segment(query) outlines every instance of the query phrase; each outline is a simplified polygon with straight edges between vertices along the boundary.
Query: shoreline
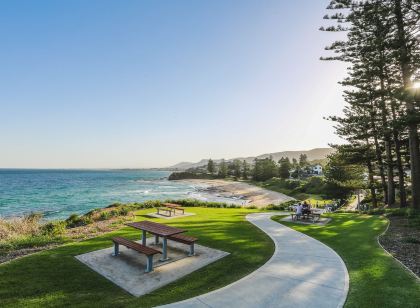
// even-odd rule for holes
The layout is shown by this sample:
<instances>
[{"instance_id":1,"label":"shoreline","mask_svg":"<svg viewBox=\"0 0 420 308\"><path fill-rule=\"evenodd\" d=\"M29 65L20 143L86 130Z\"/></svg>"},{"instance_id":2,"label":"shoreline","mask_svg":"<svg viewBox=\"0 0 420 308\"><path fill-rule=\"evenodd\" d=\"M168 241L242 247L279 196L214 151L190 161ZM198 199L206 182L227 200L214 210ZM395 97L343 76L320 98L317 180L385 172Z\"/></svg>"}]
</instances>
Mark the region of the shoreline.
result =
<instances>
[{"instance_id":1,"label":"shoreline","mask_svg":"<svg viewBox=\"0 0 420 308\"><path fill-rule=\"evenodd\" d=\"M291 201L296 199L281 193L269 190L244 182L224 180L222 179L185 179L176 181L180 182L189 183L196 185L202 185L203 187L197 189L205 198L207 194L209 200L203 200L206 201L211 201L212 198L221 198L232 201L233 203L241 205L245 207L249 206L264 207L272 204L277 205L284 202Z\"/></svg>"}]
</instances>

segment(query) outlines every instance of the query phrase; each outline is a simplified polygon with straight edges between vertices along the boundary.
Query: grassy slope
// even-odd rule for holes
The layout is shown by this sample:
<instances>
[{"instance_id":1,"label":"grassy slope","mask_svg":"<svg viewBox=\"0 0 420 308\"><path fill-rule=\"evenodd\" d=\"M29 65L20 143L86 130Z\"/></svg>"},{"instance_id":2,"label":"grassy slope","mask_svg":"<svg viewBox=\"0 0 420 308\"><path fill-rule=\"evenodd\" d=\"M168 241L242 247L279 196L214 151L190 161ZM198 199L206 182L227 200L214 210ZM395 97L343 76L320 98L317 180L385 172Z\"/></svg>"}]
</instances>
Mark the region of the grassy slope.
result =
<instances>
[{"instance_id":1,"label":"grassy slope","mask_svg":"<svg viewBox=\"0 0 420 308\"><path fill-rule=\"evenodd\" d=\"M244 216L254 211L242 209L215 209L189 208L188 212L197 212L196 216L187 217L174 220L165 220L164 223L187 229L191 235L198 236L200 244L223 250L232 254L217 262L199 270L167 286L163 290L154 292L145 296L138 298L133 297L101 276L92 271L73 257L76 255L111 246L110 238L118 234L132 239L139 238L139 232L129 228L124 228L108 235L77 243L73 243L54 249L22 258L0 266L0 307L40 306L105 307L148 307L181 300L219 288L241 278L265 263L271 256L274 250L273 244L267 235L246 221ZM141 215L154 210L143 210L138 213L137 220L146 219Z\"/></svg>"},{"instance_id":2,"label":"grassy slope","mask_svg":"<svg viewBox=\"0 0 420 308\"><path fill-rule=\"evenodd\" d=\"M292 190L279 185L279 183L267 181L268 182L258 182L252 181L249 183L269 190L270 190L282 193L292 197L299 200L303 201L305 200L310 203L313 204L319 203L319 205L324 205L324 201L326 204L334 202L333 201L333 200L328 199L324 199L321 195L305 193L300 193L302 192L297 193Z\"/></svg>"},{"instance_id":3,"label":"grassy slope","mask_svg":"<svg viewBox=\"0 0 420 308\"><path fill-rule=\"evenodd\" d=\"M300 225L282 222L286 225L317 239L334 249L345 261L350 277L350 289L345 307L420 307L420 284L411 276L377 244L377 236L383 232L387 224L386 219L375 216L352 214L331 214L333 220L326 226L320 226Z\"/></svg>"}]
</instances>

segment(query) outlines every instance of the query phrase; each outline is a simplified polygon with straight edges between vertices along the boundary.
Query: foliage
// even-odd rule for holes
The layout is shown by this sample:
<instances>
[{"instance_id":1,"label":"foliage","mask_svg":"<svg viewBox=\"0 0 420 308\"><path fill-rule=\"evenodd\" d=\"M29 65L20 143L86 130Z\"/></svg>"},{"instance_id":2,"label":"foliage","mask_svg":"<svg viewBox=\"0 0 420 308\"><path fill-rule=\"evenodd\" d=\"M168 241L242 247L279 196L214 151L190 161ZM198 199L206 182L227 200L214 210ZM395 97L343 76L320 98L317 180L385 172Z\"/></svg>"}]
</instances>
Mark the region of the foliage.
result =
<instances>
[{"instance_id":1,"label":"foliage","mask_svg":"<svg viewBox=\"0 0 420 308\"><path fill-rule=\"evenodd\" d=\"M186 171L184 172L174 172L169 175L168 180L174 180L193 179L214 179L214 177L213 175L200 172L196 172Z\"/></svg>"},{"instance_id":2,"label":"foliage","mask_svg":"<svg viewBox=\"0 0 420 308\"><path fill-rule=\"evenodd\" d=\"M419 92L413 89L413 80L420 78L420 42L418 35L420 28L420 2L408 0L369 0L365 1L349 0L332 0L327 8L337 13L323 17L327 22L336 21L336 26L321 27L321 30L333 32L347 31L346 39L333 43L325 49L333 52L331 56L323 57L322 60L339 60L348 63L348 75L341 83L344 87L344 99L346 103L342 116L333 116L328 119L335 122L336 133L348 142L342 147L347 153L346 159L353 160L353 164L363 164L367 171L367 179L373 207L378 205L379 197L383 197L383 203L393 206L397 201L396 194L398 194L400 206L407 206L407 198L405 170L409 161L411 173L411 194L413 207L420 209L420 160L418 127L420 122L419 105L420 101ZM339 181L335 185L343 187L343 182ZM378 184L376 178L380 179Z\"/></svg>"},{"instance_id":3,"label":"foliage","mask_svg":"<svg viewBox=\"0 0 420 308\"><path fill-rule=\"evenodd\" d=\"M39 247L55 243L60 243L64 240L62 236L66 224L62 222L52 222L43 224L41 220L42 216L39 214L31 214L22 218L0 219L0 258L17 249L27 249Z\"/></svg>"},{"instance_id":4,"label":"foliage","mask_svg":"<svg viewBox=\"0 0 420 308\"><path fill-rule=\"evenodd\" d=\"M215 170L215 165L213 160L211 159L209 159L207 165L207 170L210 174L214 174Z\"/></svg>"},{"instance_id":5,"label":"foliage","mask_svg":"<svg viewBox=\"0 0 420 308\"><path fill-rule=\"evenodd\" d=\"M258 181L265 181L277 176L278 172L277 166L275 162L273 161L272 157L268 157L268 158L259 159L255 159L254 163L254 167L252 172L253 174L253 180Z\"/></svg>"},{"instance_id":6,"label":"foliage","mask_svg":"<svg viewBox=\"0 0 420 308\"><path fill-rule=\"evenodd\" d=\"M342 194L338 194L336 190L328 183L321 177L315 176L317 177L311 177L307 179L298 180L292 179L282 179L276 178L263 182L254 182L254 184L259 185L267 189L283 193L303 201L309 198L315 198L321 201L331 199L345 199Z\"/></svg>"},{"instance_id":7,"label":"foliage","mask_svg":"<svg viewBox=\"0 0 420 308\"><path fill-rule=\"evenodd\" d=\"M228 168L227 164L223 158L220 164L219 163L218 177L222 178L226 178L226 177L228 174Z\"/></svg>"},{"instance_id":8,"label":"foliage","mask_svg":"<svg viewBox=\"0 0 420 308\"><path fill-rule=\"evenodd\" d=\"M281 158L279 162L280 165L278 173L280 178L283 179L288 179L290 176L290 171L292 167L292 166L288 157L284 158Z\"/></svg>"},{"instance_id":9,"label":"foliage","mask_svg":"<svg viewBox=\"0 0 420 308\"><path fill-rule=\"evenodd\" d=\"M54 237L61 236L65 233L65 231L67 224L63 221L51 221L41 226L41 231L42 235L50 236Z\"/></svg>"}]
</instances>

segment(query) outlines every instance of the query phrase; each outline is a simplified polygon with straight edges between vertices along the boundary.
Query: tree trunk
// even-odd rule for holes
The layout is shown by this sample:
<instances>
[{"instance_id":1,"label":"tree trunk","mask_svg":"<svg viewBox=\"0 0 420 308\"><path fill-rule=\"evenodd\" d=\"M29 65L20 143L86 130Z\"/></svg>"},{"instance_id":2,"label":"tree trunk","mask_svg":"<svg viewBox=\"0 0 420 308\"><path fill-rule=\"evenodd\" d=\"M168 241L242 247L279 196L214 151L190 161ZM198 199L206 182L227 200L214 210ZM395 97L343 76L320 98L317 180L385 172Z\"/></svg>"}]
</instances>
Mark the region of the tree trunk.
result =
<instances>
[{"instance_id":1,"label":"tree trunk","mask_svg":"<svg viewBox=\"0 0 420 308\"><path fill-rule=\"evenodd\" d=\"M398 172L398 176L399 186L398 184L400 203L400 207L406 207L407 205L406 193L405 184L405 175L403 166L402 162L401 147L401 141L399 140L399 136L398 132L395 128L393 132L395 146L396 158L396 164Z\"/></svg>"},{"instance_id":2,"label":"tree trunk","mask_svg":"<svg viewBox=\"0 0 420 308\"><path fill-rule=\"evenodd\" d=\"M393 206L395 203L395 191L394 172L394 168L392 152L391 133L389 128L389 124L387 119L388 115L388 111L387 109L385 97L383 93L385 93L385 86L383 72L383 66L381 69L381 78L380 82L381 90L381 99L380 104L382 120L382 123L384 131L384 140L386 157L387 173L387 201L388 206ZM384 56L381 54L382 58Z\"/></svg>"},{"instance_id":3,"label":"tree trunk","mask_svg":"<svg viewBox=\"0 0 420 308\"><path fill-rule=\"evenodd\" d=\"M371 193L372 201L372 207L377 207L377 202L376 189L374 179L374 173L372 163L370 157L368 157L366 163L368 170L368 185ZM366 142L369 146L369 142L367 139ZM371 155L369 154L368 154L369 156Z\"/></svg>"},{"instance_id":4,"label":"tree trunk","mask_svg":"<svg viewBox=\"0 0 420 308\"><path fill-rule=\"evenodd\" d=\"M386 205L388 203L387 186L385 176L383 159L378 139L378 134L375 121L375 117L373 113L371 111L371 122L373 130L373 134L375 150L376 157L378 164L379 173L381 178L381 184L383 191L383 196L384 196L383 200ZM372 108L374 108L373 105Z\"/></svg>"},{"instance_id":5,"label":"tree trunk","mask_svg":"<svg viewBox=\"0 0 420 308\"><path fill-rule=\"evenodd\" d=\"M392 155L391 140L390 136L386 136L385 139L386 158L387 164L387 180L388 206L392 206L395 205L395 188L394 175L394 171L393 169L394 167Z\"/></svg>"},{"instance_id":6,"label":"tree trunk","mask_svg":"<svg viewBox=\"0 0 420 308\"><path fill-rule=\"evenodd\" d=\"M391 101L391 106L392 118L394 123L393 126L393 138L395 146L396 160L396 165L398 172L398 183L400 203L400 207L406 207L407 205L406 193L405 184L405 176L404 169L402 161L401 146L401 141L399 136L399 132L395 124L397 119L395 101Z\"/></svg>"},{"instance_id":7,"label":"tree trunk","mask_svg":"<svg viewBox=\"0 0 420 308\"><path fill-rule=\"evenodd\" d=\"M420 209L420 158L419 139L418 135L417 124L414 120L415 110L414 100L407 95L405 99L406 110L408 118L408 131L410 160L412 191L412 204L413 208ZM408 94L412 86L412 82L411 80L412 74L410 66L411 60L407 46L406 33L401 6L401 0L394 0L394 13L396 18L397 32L397 38L399 42L399 59L404 87Z\"/></svg>"},{"instance_id":8,"label":"tree trunk","mask_svg":"<svg viewBox=\"0 0 420 308\"><path fill-rule=\"evenodd\" d=\"M385 177L384 166L383 159L380 147L377 136L374 136L375 152L378 164L378 167L381 180L381 183L383 191L383 196L384 194L383 200L385 204L388 204L388 193L387 189L388 189Z\"/></svg>"}]
</instances>

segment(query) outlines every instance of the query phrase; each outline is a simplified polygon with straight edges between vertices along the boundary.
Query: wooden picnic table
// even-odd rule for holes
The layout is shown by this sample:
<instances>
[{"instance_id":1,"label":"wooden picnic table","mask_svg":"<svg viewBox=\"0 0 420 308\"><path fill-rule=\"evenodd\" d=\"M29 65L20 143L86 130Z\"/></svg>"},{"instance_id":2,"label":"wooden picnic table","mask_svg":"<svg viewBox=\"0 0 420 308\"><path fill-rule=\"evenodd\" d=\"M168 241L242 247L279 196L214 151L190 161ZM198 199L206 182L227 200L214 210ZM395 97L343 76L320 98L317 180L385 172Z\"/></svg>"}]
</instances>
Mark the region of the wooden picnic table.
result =
<instances>
[{"instance_id":1,"label":"wooden picnic table","mask_svg":"<svg viewBox=\"0 0 420 308\"><path fill-rule=\"evenodd\" d=\"M155 244L159 244L159 237L163 237L162 257L161 261L165 261L169 259L167 256L167 237L185 232L185 230L154 222L150 221L141 221L139 222L127 223L126 225L137 229L142 230L142 245L146 245L146 231L154 235L155 235Z\"/></svg>"},{"instance_id":2,"label":"wooden picnic table","mask_svg":"<svg viewBox=\"0 0 420 308\"><path fill-rule=\"evenodd\" d=\"M173 210L174 215L176 215L176 210L178 210L182 212L182 215L184 215L184 207L183 209L180 205L171 203L164 203L163 206L172 210Z\"/></svg>"}]
</instances>

